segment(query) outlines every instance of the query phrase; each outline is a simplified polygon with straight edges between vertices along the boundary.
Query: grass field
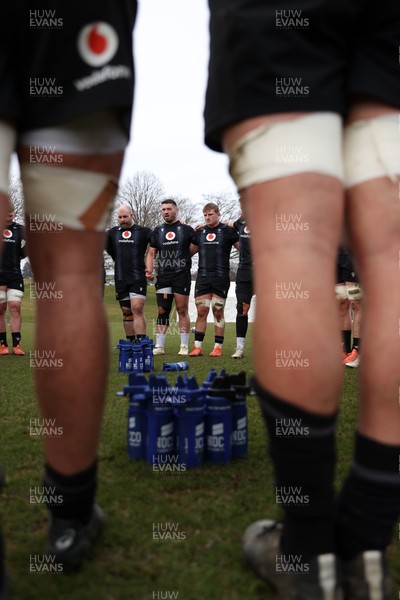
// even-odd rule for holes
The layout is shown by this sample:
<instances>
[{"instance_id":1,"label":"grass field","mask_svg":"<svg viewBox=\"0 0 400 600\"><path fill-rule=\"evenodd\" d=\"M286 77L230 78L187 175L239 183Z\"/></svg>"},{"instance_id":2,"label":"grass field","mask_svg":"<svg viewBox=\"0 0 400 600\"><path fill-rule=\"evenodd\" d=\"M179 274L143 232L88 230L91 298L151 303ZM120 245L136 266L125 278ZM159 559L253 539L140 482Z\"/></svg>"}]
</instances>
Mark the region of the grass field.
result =
<instances>
[{"instance_id":1,"label":"grass field","mask_svg":"<svg viewBox=\"0 0 400 600\"><path fill-rule=\"evenodd\" d=\"M31 488L42 485L42 457L41 440L30 434L30 422L38 416L34 395L32 370L29 366L29 353L33 348L34 304L29 298L29 285L23 304L23 347L27 353L26 357L1 356L1 464L5 467L7 483L2 495L3 527L7 544L7 559L14 600L33 600L45 598L87 600L149 600L155 598L176 598L180 600L248 600L275 599L274 592L245 568L241 556L241 534L250 521L267 516L278 517L271 466L266 454L266 437L256 399L248 398L249 422L249 453L246 459L221 466L206 465L178 476L154 473L149 465L129 460L126 451L126 429L127 399L114 396L127 383L127 375L117 372L118 351L113 349L100 453L100 477L98 500L107 513L108 526L102 542L95 550L95 560L89 562L81 573L71 576L31 572L32 557L42 557L46 530L47 512L43 506L30 501ZM356 415L357 372L349 369L345 373L341 414L337 433L338 455L336 483L340 484L350 464ZM223 358L219 359L190 359L190 373L202 383L212 365L233 372L243 368L251 376L253 367L249 355L241 362L229 358L235 346L234 324L227 324ZM119 308L114 299L114 289L107 286L105 296L113 345L123 335ZM153 541L153 527L171 525L180 533L180 541ZM179 339L176 334L167 337L167 357L156 357L156 372L164 360L178 360ZM388 552L400 590L400 558L394 541ZM147 302L148 332L151 336L155 316L155 301L153 287ZM204 345L206 352L211 350L213 338L210 327ZM251 327L247 344L250 348ZM176 376L170 373L170 383Z\"/></svg>"}]
</instances>

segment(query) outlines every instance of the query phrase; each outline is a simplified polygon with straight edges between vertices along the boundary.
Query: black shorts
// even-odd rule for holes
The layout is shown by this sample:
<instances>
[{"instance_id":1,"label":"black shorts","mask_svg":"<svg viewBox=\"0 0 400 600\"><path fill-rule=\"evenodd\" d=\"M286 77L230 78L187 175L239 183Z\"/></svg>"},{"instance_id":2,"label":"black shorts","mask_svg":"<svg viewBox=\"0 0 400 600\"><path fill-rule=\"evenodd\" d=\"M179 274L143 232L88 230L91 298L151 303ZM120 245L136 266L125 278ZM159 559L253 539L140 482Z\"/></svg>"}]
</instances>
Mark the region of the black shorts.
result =
<instances>
[{"instance_id":1,"label":"black shorts","mask_svg":"<svg viewBox=\"0 0 400 600\"><path fill-rule=\"evenodd\" d=\"M253 284L252 280L245 281L237 280L236 282L236 286L235 290L237 301L243 303L250 304L253 294Z\"/></svg>"},{"instance_id":2,"label":"black shorts","mask_svg":"<svg viewBox=\"0 0 400 600\"><path fill-rule=\"evenodd\" d=\"M24 292L24 282L22 276L18 276L17 274L12 274L0 273L0 286L4 286L8 289L15 289Z\"/></svg>"},{"instance_id":3,"label":"black shorts","mask_svg":"<svg viewBox=\"0 0 400 600\"><path fill-rule=\"evenodd\" d=\"M147 279L130 284L128 284L122 281L116 281L115 284L116 298L119 302L130 298L130 293L139 294L137 295L146 296L147 294Z\"/></svg>"},{"instance_id":4,"label":"black shorts","mask_svg":"<svg viewBox=\"0 0 400 600\"><path fill-rule=\"evenodd\" d=\"M230 281L229 276L225 277L218 277L198 276L196 280L195 290L194 294L195 298L208 294L212 294L220 297L226 299L230 286Z\"/></svg>"},{"instance_id":5,"label":"black shorts","mask_svg":"<svg viewBox=\"0 0 400 600\"><path fill-rule=\"evenodd\" d=\"M350 271L342 268L337 270L337 282L338 284L342 284L347 282L358 283L359 281L358 275L353 271L353 272Z\"/></svg>"},{"instance_id":6,"label":"black shorts","mask_svg":"<svg viewBox=\"0 0 400 600\"><path fill-rule=\"evenodd\" d=\"M167 288L171 288L171 294L178 294L188 296L190 295L191 283L191 275L190 271L182 271L178 272L171 272L171 274L162 274L157 277L156 286L156 293L160 293L159 291Z\"/></svg>"},{"instance_id":7,"label":"black shorts","mask_svg":"<svg viewBox=\"0 0 400 600\"><path fill-rule=\"evenodd\" d=\"M383 0L379 3L372 0L306 0L302 3L281 0L271 3L264 0L209 0L211 14L210 25L211 42L209 75L205 111L205 131L206 143L210 148L221 151L221 132L228 126L258 115L304 111L331 111L345 116L352 96L363 95L400 108L399 38L400 24L400 2L396 0Z\"/></svg>"},{"instance_id":8,"label":"black shorts","mask_svg":"<svg viewBox=\"0 0 400 600\"><path fill-rule=\"evenodd\" d=\"M101 2L90 0L79 3L79 8L70 0L46 1L38 3L40 7L25 0L6 2L2 9L0 44L0 117L12 117L21 131L58 125L91 112L110 109L116 111L128 136L130 125L134 78L132 47L132 33L136 12L136 0L105 0Z\"/></svg>"}]
</instances>

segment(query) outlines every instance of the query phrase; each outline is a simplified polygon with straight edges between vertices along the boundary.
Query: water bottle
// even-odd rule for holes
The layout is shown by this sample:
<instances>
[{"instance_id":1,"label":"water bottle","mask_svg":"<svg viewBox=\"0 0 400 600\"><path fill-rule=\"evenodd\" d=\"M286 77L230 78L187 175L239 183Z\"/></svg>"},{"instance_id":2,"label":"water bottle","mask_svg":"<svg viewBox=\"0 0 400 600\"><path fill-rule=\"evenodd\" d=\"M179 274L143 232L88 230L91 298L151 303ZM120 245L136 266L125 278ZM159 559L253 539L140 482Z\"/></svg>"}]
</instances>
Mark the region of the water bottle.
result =
<instances>
[{"instance_id":1,"label":"water bottle","mask_svg":"<svg viewBox=\"0 0 400 600\"><path fill-rule=\"evenodd\" d=\"M233 395L231 399L232 413L232 459L243 458L247 456L248 444L248 418L247 411L246 394L249 393L250 387L246 383L246 373L243 371L238 374L229 376L228 381L229 385L233 391Z\"/></svg>"},{"instance_id":2,"label":"water bottle","mask_svg":"<svg viewBox=\"0 0 400 600\"><path fill-rule=\"evenodd\" d=\"M206 456L209 461L216 464L226 463L230 462L232 455L232 412L230 399L225 396L222 389L218 389L218 383L219 377L215 377L213 384L209 389L206 396L206 425L205 429L206 441Z\"/></svg>"},{"instance_id":3,"label":"water bottle","mask_svg":"<svg viewBox=\"0 0 400 600\"><path fill-rule=\"evenodd\" d=\"M154 368L154 359L153 352L154 344L153 340L146 337L146 338L142 339L140 343L141 343L143 351L143 368L144 372L152 372Z\"/></svg>"},{"instance_id":4,"label":"water bottle","mask_svg":"<svg viewBox=\"0 0 400 600\"><path fill-rule=\"evenodd\" d=\"M188 367L190 366L188 362L173 362L171 363L163 363L163 371L184 371L190 368Z\"/></svg>"},{"instance_id":5,"label":"water bottle","mask_svg":"<svg viewBox=\"0 0 400 600\"><path fill-rule=\"evenodd\" d=\"M202 386L204 391L207 391L211 386L213 381L217 375L217 373L215 369L213 367L209 372L205 380L204 381Z\"/></svg>"},{"instance_id":6,"label":"water bottle","mask_svg":"<svg viewBox=\"0 0 400 600\"><path fill-rule=\"evenodd\" d=\"M118 368L119 372L132 372L132 345L130 341L126 340L120 339L118 344L115 347L119 349L119 359Z\"/></svg>"},{"instance_id":7,"label":"water bottle","mask_svg":"<svg viewBox=\"0 0 400 600\"><path fill-rule=\"evenodd\" d=\"M145 460L146 456L147 432L147 407L152 397L152 392L145 377L136 373L129 373L128 386L124 386L123 392L118 392L117 395L129 395L128 421L127 432L127 444L128 454L130 458L140 460Z\"/></svg>"},{"instance_id":8,"label":"water bottle","mask_svg":"<svg viewBox=\"0 0 400 600\"><path fill-rule=\"evenodd\" d=\"M181 465L185 465L186 469L193 468L198 466L203 463L205 452L205 403L204 390L198 386L195 376L188 379L183 380L184 386L178 386L178 390L177 394L181 400L175 405L176 425L176 436L177 462Z\"/></svg>"},{"instance_id":9,"label":"water bottle","mask_svg":"<svg viewBox=\"0 0 400 600\"><path fill-rule=\"evenodd\" d=\"M138 344L132 344L132 372L137 373L143 373L144 368L143 353L143 349L141 344L137 343Z\"/></svg>"},{"instance_id":10,"label":"water bottle","mask_svg":"<svg viewBox=\"0 0 400 600\"><path fill-rule=\"evenodd\" d=\"M128 414L127 446L128 452L128 456L133 459L141 460L145 460L146 456L147 426L147 406L149 398L146 394L133 394L129 403Z\"/></svg>"},{"instance_id":11,"label":"water bottle","mask_svg":"<svg viewBox=\"0 0 400 600\"><path fill-rule=\"evenodd\" d=\"M149 379L149 384L152 396L147 408L148 429L146 458L147 462L153 465L158 465L158 469L161 465L173 464L175 453L175 420L173 407L169 397L169 383L165 377L150 374Z\"/></svg>"}]
</instances>

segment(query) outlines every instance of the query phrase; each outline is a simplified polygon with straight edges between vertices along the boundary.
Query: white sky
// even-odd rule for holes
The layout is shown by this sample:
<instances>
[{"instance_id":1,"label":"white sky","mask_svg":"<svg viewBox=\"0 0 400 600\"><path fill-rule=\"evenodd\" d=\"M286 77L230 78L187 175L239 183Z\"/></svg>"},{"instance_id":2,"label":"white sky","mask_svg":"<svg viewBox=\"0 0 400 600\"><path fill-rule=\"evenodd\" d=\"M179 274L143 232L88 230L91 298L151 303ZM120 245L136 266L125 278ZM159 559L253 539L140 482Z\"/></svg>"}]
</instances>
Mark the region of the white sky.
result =
<instances>
[{"instance_id":1,"label":"white sky","mask_svg":"<svg viewBox=\"0 0 400 600\"><path fill-rule=\"evenodd\" d=\"M208 60L208 9L206 0L139 0L139 10L135 30L136 88L131 141L126 153L121 182L139 170L149 170L159 177L166 189L166 194L178 194L189 197L193 202L202 202L202 193L236 192L227 170L227 160L225 156L207 149L203 141L203 112Z\"/></svg>"}]
</instances>

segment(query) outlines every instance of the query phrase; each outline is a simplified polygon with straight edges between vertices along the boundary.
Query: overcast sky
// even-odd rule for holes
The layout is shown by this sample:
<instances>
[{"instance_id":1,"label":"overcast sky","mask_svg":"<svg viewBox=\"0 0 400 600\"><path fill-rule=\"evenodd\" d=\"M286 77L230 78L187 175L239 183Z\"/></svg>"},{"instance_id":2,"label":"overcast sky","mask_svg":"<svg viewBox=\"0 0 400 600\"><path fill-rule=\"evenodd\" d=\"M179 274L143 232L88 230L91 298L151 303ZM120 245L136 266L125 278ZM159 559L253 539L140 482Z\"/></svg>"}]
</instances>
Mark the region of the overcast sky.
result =
<instances>
[{"instance_id":1,"label":"overcast sky","mask_svg":"<svg viewBox=\"0 0 400 600\"><path fill-rule=\"evenodd\" d=\"M134 38L136 69L136 89L131 141L127 151L122 174L122 181L139 170L149 170L159 177L165 186L167 194L180 194L188 197L195 202L202 202L202 193L217 192L234 192L235 188L227 172L227 160L225 156L208 150L203 143L203 112L207 73L208 53L208 9L206 0L139 0L139 9Z\"/></svg>"}]
</instances>

